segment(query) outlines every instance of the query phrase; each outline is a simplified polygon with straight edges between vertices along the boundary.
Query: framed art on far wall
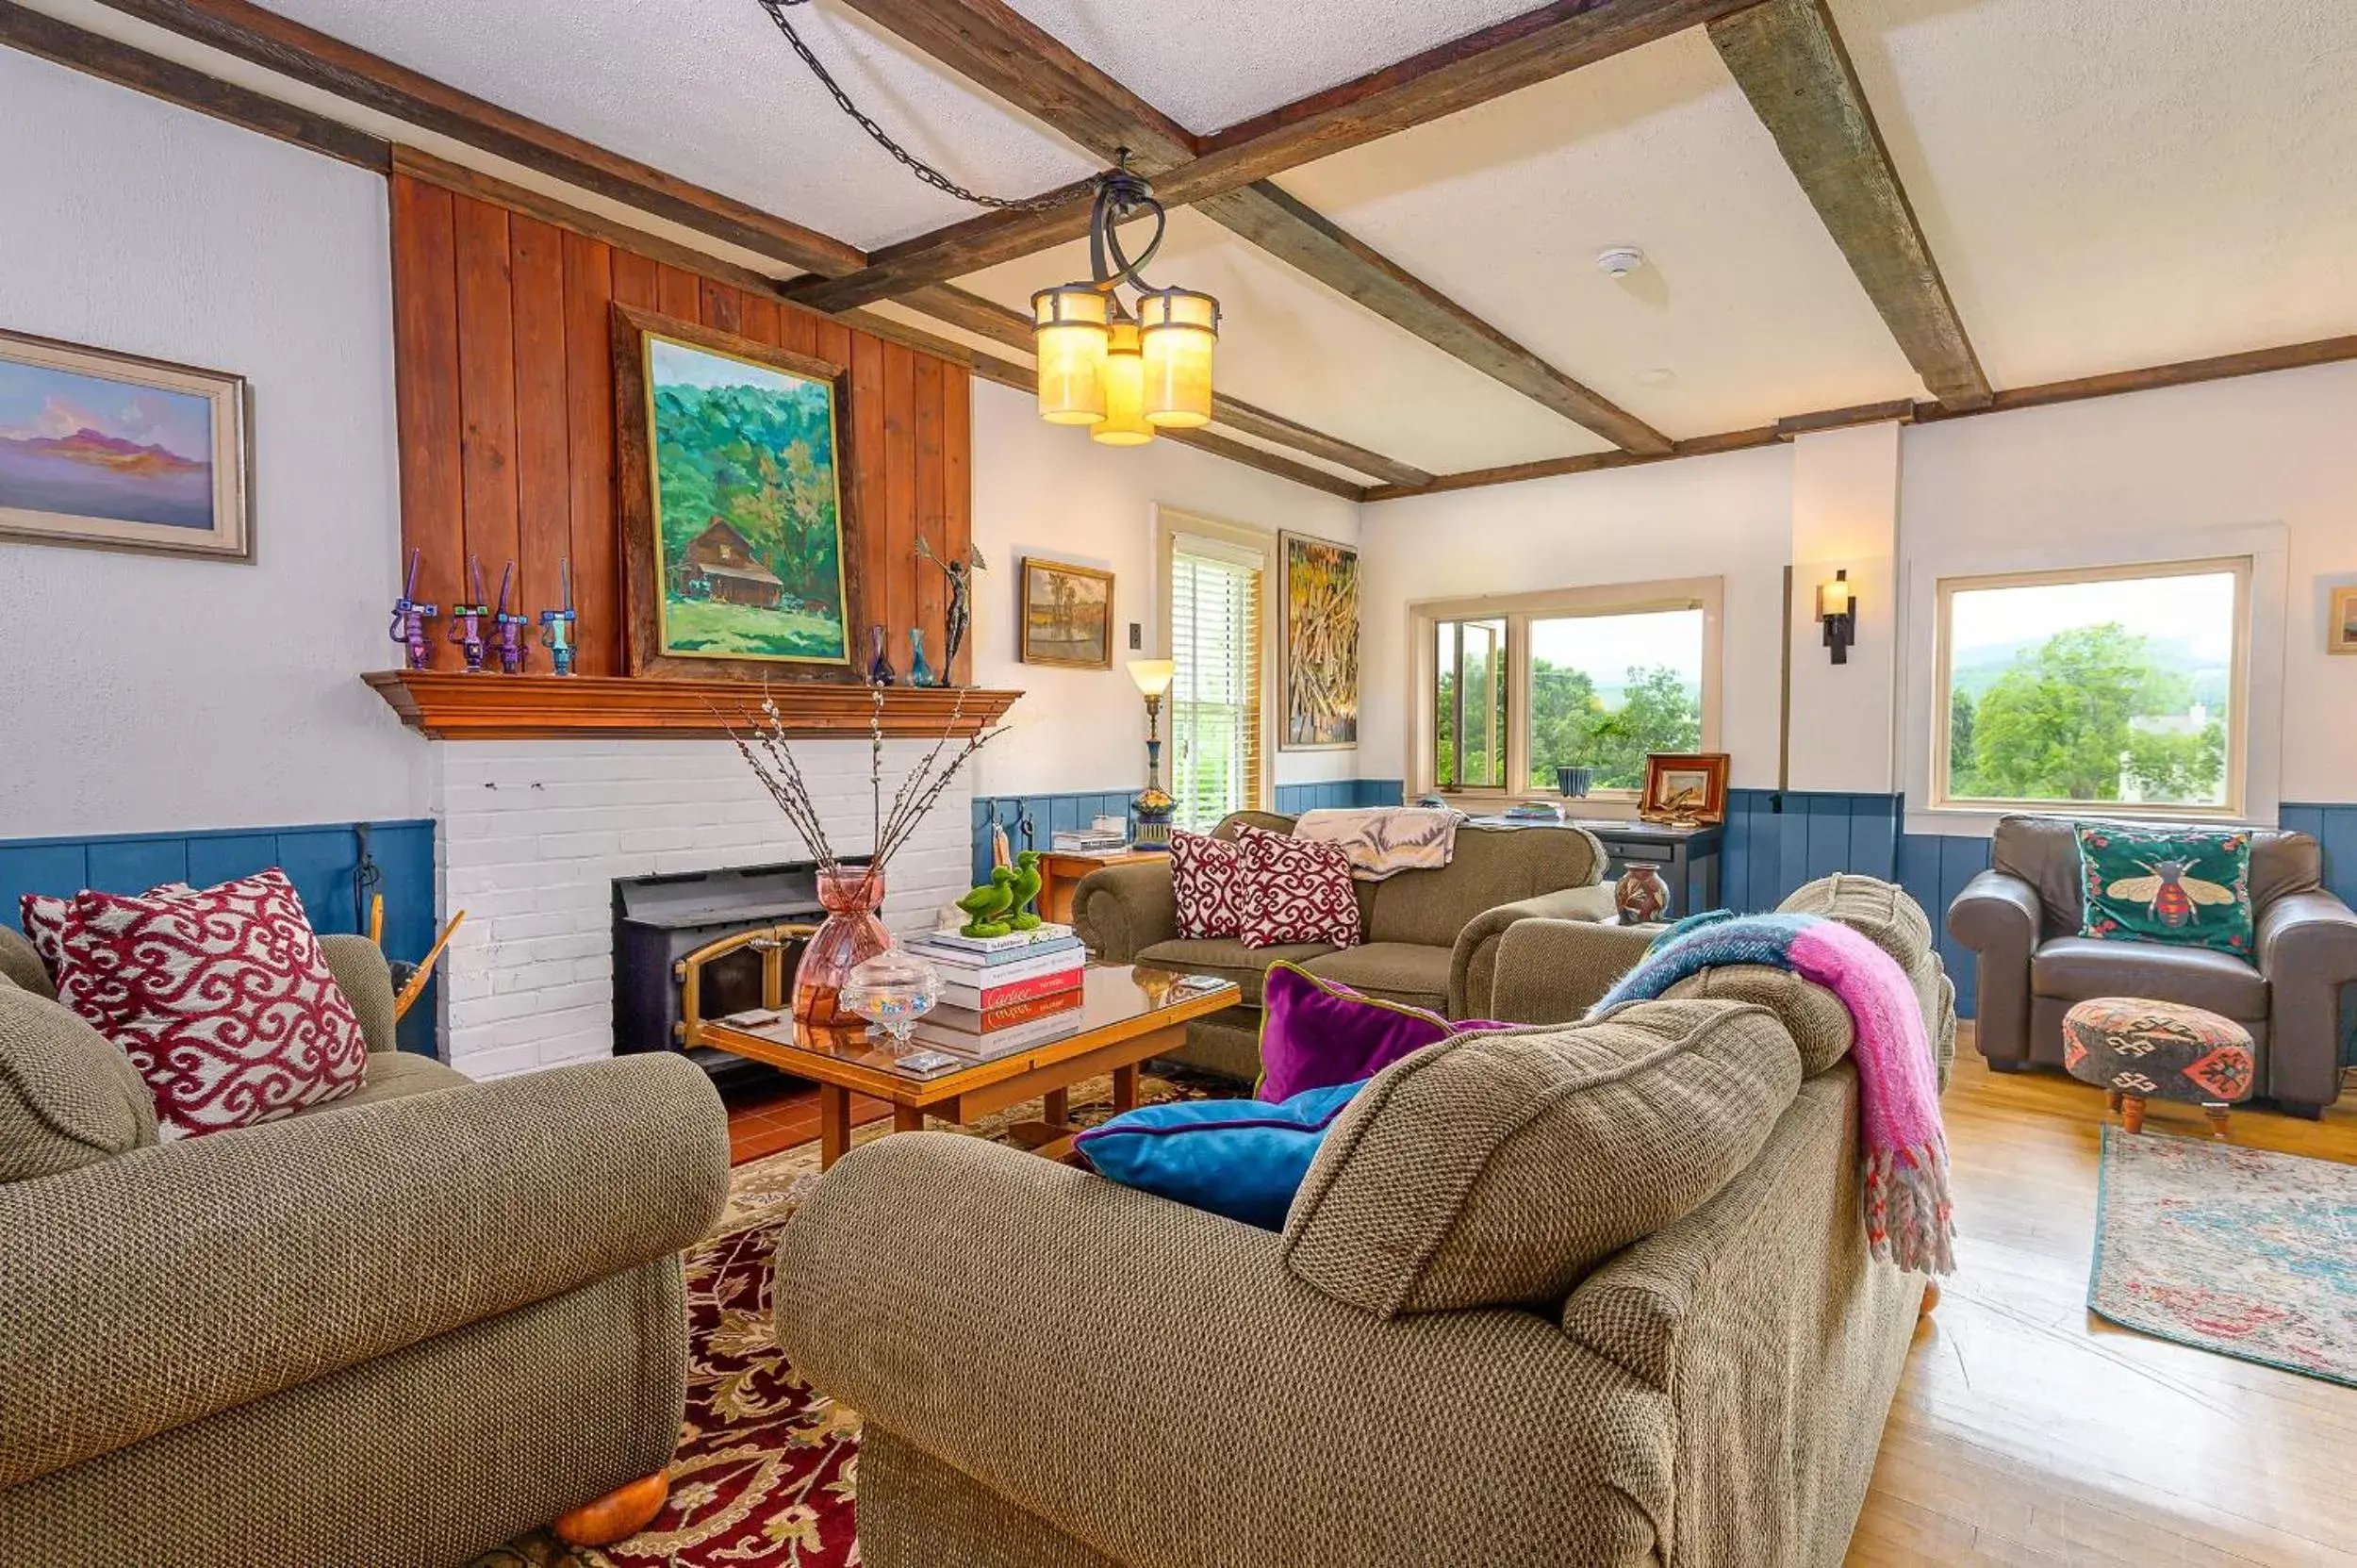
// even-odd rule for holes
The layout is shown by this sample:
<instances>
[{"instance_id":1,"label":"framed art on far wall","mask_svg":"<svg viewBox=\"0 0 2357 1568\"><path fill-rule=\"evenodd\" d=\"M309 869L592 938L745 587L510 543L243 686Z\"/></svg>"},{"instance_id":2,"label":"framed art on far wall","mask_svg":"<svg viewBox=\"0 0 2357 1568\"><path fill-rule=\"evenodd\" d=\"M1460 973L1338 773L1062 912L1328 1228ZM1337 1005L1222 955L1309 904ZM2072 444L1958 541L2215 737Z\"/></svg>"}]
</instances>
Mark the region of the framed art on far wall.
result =
<instances>
[{"instance_id":1,"label":"framed art on far wall","mask_svg":"<svg viewBox=\"0 0 2357 1568\"><path fill-rule=\"evenodd\" d=\"M1019 569L1020 661L1027 664L1098 669L1110 669L1113 662L1112 625L1114 580L1113 572L1052 560L1024 557Z\"/></svg>"},{"instance_id":2,"label":"framed art on far wall","mask_svg":"<svg viewBox=\"0 0 2357 1568\"><path fill-rule=\"evenodd\" d=\"M1283 751L1349 750L1358 744L1359 702L1359 556L1355 549L1320 538L1288 533L1281 535L1283 622L1281 684L1283 695L1279 747Z\"/></svg>"},{"instance_id":3,"label":"framed art on far wall","mask_svg":"<svg viewBox=\"0 0 2357 1568\"><path fill-rule=\"evenodd\" d=\"M2335 654L2357 654L2357 586L2332 588L2330 596L2330 617L2328 624L2327 652Z\"/></svg>"},{"instance_id":4,"label":"framed art on far wall","mask_svg":"<svg viewBox=\"0 0 2357 1568\"><path fill-rule=\"evenodd\" d=\"M861 619L859 553L840 478L846 462L843 367L706 327L617 305L613 314L618 470L625 562L626 642L630 673L701 680L860 679L855 633Z\"/></svg>"},{"instance_id":5,"label":"framed art on far wall","mask_svg":"<svg viewBox=\"0 0 2357 1568\"><path fill-rule=\"evenodd\" d=\"M248 384L238 375L0 330L0 538L246 561L253 557L248 448Z\"/></svg>"}]
</instances>

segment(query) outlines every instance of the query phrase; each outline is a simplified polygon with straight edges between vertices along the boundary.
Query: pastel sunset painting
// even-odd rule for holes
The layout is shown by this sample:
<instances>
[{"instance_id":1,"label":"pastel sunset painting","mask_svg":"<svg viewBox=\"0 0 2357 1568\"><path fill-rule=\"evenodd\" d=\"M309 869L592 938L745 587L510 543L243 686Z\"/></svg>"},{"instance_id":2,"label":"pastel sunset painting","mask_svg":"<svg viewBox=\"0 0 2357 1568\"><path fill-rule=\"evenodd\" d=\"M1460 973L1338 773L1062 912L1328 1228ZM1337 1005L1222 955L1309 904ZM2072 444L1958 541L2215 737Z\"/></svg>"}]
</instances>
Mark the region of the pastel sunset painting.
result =
<instances>
[{"instance_id":1,"label":"pastel sunset painting","mask_svg":"<svg viewBox=\"0 0 2357 1568\"><path fill-rule=\"evenodd\" d=\"M0 330L0 536L45 543L252 559L246 496L246 383L237 375Z\"/></svg>"},{"instance_id":2,"label":"pastel sunset painting","mask_svg":"<svg viewBox=\"0 0 2357 1568\"><path fill-rule=\"evenodd\" d=\"M212 405L209 398L0 358L0 508L209 531L214 522Z\"/></svg>"}]
</instances>

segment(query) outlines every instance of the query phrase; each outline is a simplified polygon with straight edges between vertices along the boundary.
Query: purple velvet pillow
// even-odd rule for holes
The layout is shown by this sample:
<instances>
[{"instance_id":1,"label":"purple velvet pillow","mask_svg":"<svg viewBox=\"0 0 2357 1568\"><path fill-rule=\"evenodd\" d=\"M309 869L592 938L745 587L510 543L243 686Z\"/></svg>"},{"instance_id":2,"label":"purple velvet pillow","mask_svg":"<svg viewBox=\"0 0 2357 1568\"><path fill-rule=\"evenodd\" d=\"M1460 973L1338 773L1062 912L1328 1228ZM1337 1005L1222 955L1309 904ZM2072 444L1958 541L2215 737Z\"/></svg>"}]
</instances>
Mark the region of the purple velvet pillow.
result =
<instances>
[{"instance_id":1,"label":"purple velvet pillow","mask_svg":"<svg viewBox=\"0 0 2357 1568\"><path fill-rule=\"evenodd\" d=\"M1315 977L1289 962L1271 964L1263 984L1263 1020L1260 1039L1262 1068L1257 1098L1277 1103L1306 1091L1362 1081L1408 1054L1459 1032L1509 1027L1486 1021L1451 1021L1422 1008L1365 996L1344 985Z\"/></svg>"}]
</instances>

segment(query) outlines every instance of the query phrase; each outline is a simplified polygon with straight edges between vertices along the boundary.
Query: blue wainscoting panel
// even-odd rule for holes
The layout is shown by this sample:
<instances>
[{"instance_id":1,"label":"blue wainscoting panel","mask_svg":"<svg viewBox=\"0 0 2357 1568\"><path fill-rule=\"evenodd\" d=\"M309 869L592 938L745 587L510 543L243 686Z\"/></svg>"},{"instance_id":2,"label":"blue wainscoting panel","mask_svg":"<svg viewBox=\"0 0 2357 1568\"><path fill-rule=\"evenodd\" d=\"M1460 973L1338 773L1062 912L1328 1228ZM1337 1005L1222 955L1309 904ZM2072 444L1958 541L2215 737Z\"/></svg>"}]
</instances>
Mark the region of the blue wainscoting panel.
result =
<instances>
[{"instance_id":1,"label":"blue wainscoting panel","mask_svg":"<svg viewBox=\"0 0 2357 1568\"><path fill-rule=\"evenodd\" d=\"M0 916L13 925L22 894L67 896L85 889L131 894L172 881L208 885L278 866L297 890L314 928L325 934L364 931L364 910L355 906L354 886L363 834L383 879L376 889L386 897L385 948L394 959L421 960L437 933L434 824L428 819L191 833L0 840ZM430 991L403 1021L402 1048L433 1055L435 1011Z\"/></svg>"},{"instance_id":2,"label":"blue wainscoting panel","mask_svg":"<svg viewBox=\"0 0 2357 1568\"><path fill-rule=\"evenodd\" d=\"M1803 884L1839 870L1892 879L1896 861L1899 802L1894 795L1731 790L1722 868L1722 902L1742 913L1771 910Z\"/></svg>"},{"instance_id":3,"label":"blue wainscoting panel","mask_svg":"<svg viewBox=\"0 0 2357 1568\"><path fill-rule=\"evenodd\" d=\"M2308 833L2318 839L2323 848L2325 884L2344 900L2357 907L2357 803L2286 804L2280 807L2279 825L2288 830ZM2343 1058L2345 1065L2357 1065L2357 985L2344 990L2341 1013L2344 1038Z\"/></svg>"}]
</instances>

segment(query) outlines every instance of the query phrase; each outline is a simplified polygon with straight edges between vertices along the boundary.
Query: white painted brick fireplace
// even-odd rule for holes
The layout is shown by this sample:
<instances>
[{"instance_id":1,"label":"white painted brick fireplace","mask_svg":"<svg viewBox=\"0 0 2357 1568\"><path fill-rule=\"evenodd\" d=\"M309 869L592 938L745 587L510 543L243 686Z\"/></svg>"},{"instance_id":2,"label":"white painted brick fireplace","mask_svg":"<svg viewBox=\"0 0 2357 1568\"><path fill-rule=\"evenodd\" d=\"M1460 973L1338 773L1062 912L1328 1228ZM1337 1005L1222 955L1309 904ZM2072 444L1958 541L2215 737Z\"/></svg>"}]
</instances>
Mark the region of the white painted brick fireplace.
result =
<instances>
[{"instance_id":1,"label":"white painted brick fireplace","mask_svg":"<svg viewBox=\"0 0 2357 1568\"><path fill-rule=\"evenodd\" d=\"M436 742L433 782L439 908L469 916L440 964L440 1046L449 1064L474 1078L491 1078L612 1054L612 884L616 879L811 859L811 855L729 741L684 740ZM967 888L970 867L970 786L962 773L888 868L885 919L897 932L930 927L941 906ZM839 854L865 853L872 836L868 742L843 738L793 744ZM887 741L884 751L885 799L931 746L927 741Z\"/></svg>"}]
</instances>

